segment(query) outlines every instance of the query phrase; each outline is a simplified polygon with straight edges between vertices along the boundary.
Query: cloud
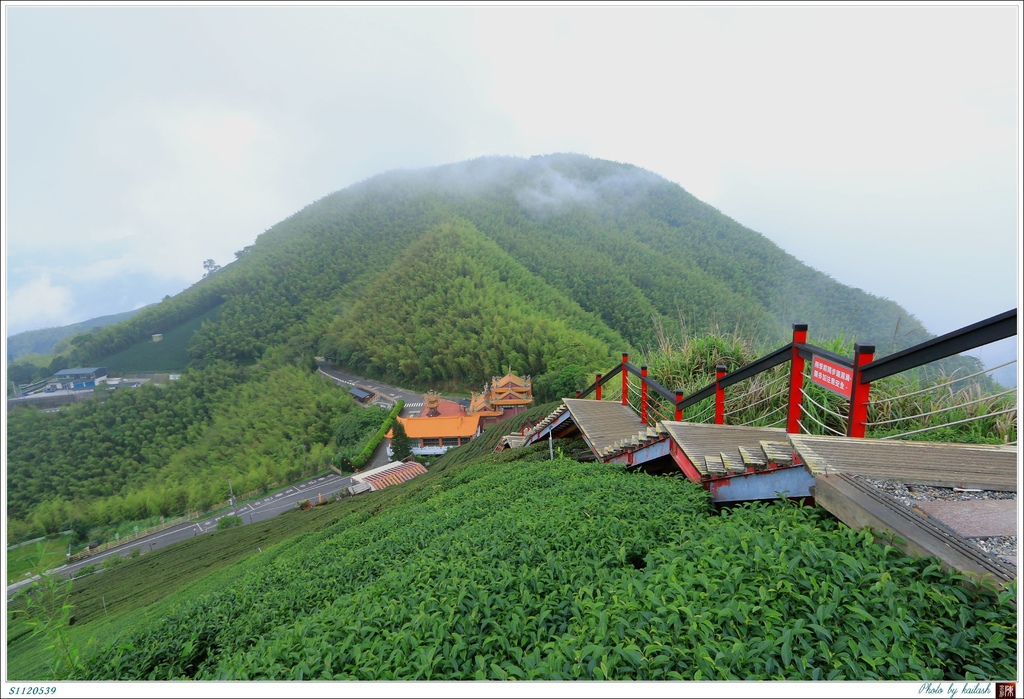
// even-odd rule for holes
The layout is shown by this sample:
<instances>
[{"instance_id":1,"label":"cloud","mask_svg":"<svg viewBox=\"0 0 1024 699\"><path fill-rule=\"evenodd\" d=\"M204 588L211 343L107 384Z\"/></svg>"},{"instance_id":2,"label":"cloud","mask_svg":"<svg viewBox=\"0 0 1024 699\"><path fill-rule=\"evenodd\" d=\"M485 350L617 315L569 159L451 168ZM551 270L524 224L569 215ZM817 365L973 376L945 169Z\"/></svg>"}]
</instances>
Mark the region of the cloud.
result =
<instances>
[{"instance_id":1,"label":"cloud","mask_svg":"<svg viewBox=\"0 0 1024 699\"><path fill-rule=\"evenodd\" d=\"M12 7L6 16L6 283L20 289L47 273L72 292L80 320L159 300L199 279L205 258L224 264L264 231L312 201L385 171L436 166L488 155L526 156L570 152L636 165L671 181L834 277L903 304L937 333L1012 305L1018 196L1019 8L1004 6L914 8L871 6L599 6L585 8L544 6L502 7ZM585 195L555 178L523 196L541 207ZM825 238L847 246L841 258L816 243Z\"/></svg>"},{"instance_id":2,"label":"cloud","mask_svg":"<svg viewBox=\"0 0 1024 699\"><path fill-rule=\"evenodd\" d=\"M532 182L518 189L515 194L518 203L536 215L555 214L571 204L582 204L600 209L609 203L609 199L613 196L620 206L631 206L641 201L646 193L645 185L663 180L655 174L641 169L624 171L617 169L610 174L587 180L567 176L557 168L562 159L558 153L542 158L543 166Z\"/></svg>"},{"instance_id":3,"label":"cloud","mask_svg":"<svg viewBox=\"0 0 1024 699\"><path fill-rule=\"evenodd\" d=\"M5 308L5 322L9 332L13 328L15 332L67 324L71 322L71 311L74 301L72 292L66 287L54 284L48 274L44 275L10 291L6 299Z\"/></svg>"}]
</instances>

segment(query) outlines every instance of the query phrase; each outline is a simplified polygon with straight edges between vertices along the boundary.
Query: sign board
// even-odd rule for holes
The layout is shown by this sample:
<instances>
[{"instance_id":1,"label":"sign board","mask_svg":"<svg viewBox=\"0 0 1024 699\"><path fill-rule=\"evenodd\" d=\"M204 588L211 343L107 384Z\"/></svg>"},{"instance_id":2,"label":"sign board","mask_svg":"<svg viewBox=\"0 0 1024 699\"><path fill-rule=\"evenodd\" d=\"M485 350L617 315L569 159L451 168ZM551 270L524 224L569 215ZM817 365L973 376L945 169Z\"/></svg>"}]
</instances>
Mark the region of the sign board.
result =
<instances>
[{"instance_id":1,"label":"sign board","mask_svg":"<svg viewBox=\"0 0 1024 699\"><path fill-rule=\"evenodd\" d=\"M852 387L852 368L831 361L818 356L812 356L811 378L812 382L848 399L851 399Z\"/></svg>"}]
</instances>

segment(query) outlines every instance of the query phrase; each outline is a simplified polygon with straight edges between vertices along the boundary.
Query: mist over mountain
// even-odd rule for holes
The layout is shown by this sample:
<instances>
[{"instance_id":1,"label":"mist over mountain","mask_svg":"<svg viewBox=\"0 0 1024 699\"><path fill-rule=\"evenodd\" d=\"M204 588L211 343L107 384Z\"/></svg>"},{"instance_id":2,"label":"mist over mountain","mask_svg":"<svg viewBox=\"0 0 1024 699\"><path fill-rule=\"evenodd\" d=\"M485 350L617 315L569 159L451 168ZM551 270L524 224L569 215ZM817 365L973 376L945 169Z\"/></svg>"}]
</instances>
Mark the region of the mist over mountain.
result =
<instances>
[{"instance_id":1,"label":"mist over mountain","mask_svg":"<svg viewBox=\"0 0 1024 699\"><path fill-rule=\"evenodd\" d=\"M118 325L74 340L69 363L94 364L209 312L210 316L190 338L187 349L193 366L220 359L252 363L273 347L293 357L323 354L374 376L422 384L440 380L476 384L506 367L550 379L570 365L589 371L607 364L618 352L652 346L657 328L688 334L727 330L765 343L788 340L793 322L808 322L812 339L838 336L876 345L883 354L927 339L923 325L896 303L834 281L660 176L633 166L568 153L529 158L487 157L433 168L388 172L322 198L264 232L230 264L181 293Z\"/></svg>"}]
</instances>

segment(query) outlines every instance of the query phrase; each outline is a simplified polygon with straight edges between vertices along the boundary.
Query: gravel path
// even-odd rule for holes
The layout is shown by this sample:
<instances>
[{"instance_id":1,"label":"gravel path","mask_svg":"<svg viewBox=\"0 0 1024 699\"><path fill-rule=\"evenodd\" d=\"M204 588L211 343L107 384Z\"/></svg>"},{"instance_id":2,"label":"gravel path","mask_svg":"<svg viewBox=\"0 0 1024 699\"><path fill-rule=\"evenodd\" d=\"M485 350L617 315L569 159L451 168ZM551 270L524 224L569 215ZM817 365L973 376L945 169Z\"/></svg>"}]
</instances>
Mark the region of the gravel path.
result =
<instances>
[{"instance_id":1,"label":"gravel path","mask_svg":"<svg viewBox=\"0 0 1024 699\"><path fill-rule=\"evenodd\" d=\"M916 501L953 501L1018 499L1015 492L992 491L938 487L912 484L905 484L890 480L881 481L860 476L866 482L883 491L909 508ZM982 550L1010 564L1014 564L1017 553L1017 536L995 536L991 537L975 537L966 539Z\"/></svg>"}]
</instances>

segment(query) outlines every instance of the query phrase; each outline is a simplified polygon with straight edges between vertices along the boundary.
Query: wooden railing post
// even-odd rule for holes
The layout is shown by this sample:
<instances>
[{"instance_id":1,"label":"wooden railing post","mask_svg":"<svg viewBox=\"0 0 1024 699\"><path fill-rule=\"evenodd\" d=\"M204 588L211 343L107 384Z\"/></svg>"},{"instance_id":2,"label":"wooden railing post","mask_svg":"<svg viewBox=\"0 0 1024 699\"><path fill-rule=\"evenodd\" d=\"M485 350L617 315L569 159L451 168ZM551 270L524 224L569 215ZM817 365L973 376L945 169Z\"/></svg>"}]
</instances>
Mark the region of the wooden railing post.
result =
<instances>
[{"instance_id":1,"label":"wooden railing post","mask_svg":"<svg viewBox=\"0 0 1024 699\"><path fill-rule=\"evenodd\" d=\"M648 376L648 367L642 364L641 369L641 415L640 415L642 424L647 425L648 423L648 388L647 383L644 379Z\"/></svg>"},{"instance_id":2,"label":"wooden railing post","mask_svg":"<svg viewBox=\"0 0 1024 699\"><path fill-rule=\"evenodd\" d=\"M602 374L596 374L596 400L601 402L602 398L602 383L601 385Z\"/></svg>"},{"instance_id":3,"label":"wooden railing post","mask_svg":"<svg viewBox=\"0 0 1024 699\"><path fill-rule=\"evenodd\" d=\"M623 406L628 406L628 372L625 365L628 363L628 353L622 353L622 390L621 401Z\"/></svg>"},{"instance_id":4,"label":"wooden railing post","mask_svg":"<svg viewBox=\"0 0 1024 699\"><path fill-rule=\"evenodd\" d=\"M805 361L799 354L798 345L806 343L807 339L807 324L793 324L792 354L791 365L787 424L786 431L790 434L799 434L802 400L802 390L804 375Z\"/></svg>"},{"instance_id":5,"label":"wooden railing post","mask_svg":"<svg viewBox=\"0 0 1024 699\"><path fill-rule=\"evenodd\" d=\"M724 411L725 391L720 382L725 375L727 369L725 365L717 365L716 370L715 412L715 424L720 425L724 425Z\"/></svg>"},{"instance_id":6,"label":"wooden railing post","mask_svg":"<svg viewBox=\"0 0 1024 699\"><path fill-rule=\"evenodd\" d=\"M860 367L873 361L875 349L874 345L866 345L854 344L854 361L847 436L861 438L865 436L870 388L870 383L862 382Z\"/></svg>"},{"instance_id":7,"label":"wooden railing post","mask_svg":"<svg viewBox=\"0 0 1024 699\"><path fill-rule=\"evenodd\" d=\"M682 421L683 417L683 410L681 406L682 402L684 398L684 392L680 390L675 390L675 421Z\"/></svg>"}]
</instances>

